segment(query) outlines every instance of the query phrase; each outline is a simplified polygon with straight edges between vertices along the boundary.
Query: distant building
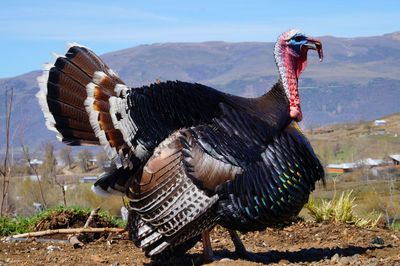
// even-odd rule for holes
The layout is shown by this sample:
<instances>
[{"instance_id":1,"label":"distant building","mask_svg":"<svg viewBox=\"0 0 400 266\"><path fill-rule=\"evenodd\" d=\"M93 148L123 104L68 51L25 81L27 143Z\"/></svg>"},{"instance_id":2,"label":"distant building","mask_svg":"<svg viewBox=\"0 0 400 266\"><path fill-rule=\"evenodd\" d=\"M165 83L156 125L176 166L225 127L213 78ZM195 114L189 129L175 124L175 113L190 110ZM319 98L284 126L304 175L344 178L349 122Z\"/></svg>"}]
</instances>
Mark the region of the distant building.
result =
<instances>
[{"instance_id":1,"label":"distant building","mask_svg":"<svg viewBox=\"0 0 400 266\"><path fill-rule=\"evenodd\" d=\"M91 166L95 166L97 163L97 159L95 158L90 159L88 161L88 165Z\"/></svg>"},{"instance_id":2,"label":"distant building","mask_svg":"<svg viewBox=\"0 0 400 266\"><path fill-rule=\"evenodd\" d=\"M32 181L38 181L38 179L41 180L41 178L42 180L41 175L29 175L29 179Z\"/></svg>"},{"instance_id":3,"label":"distant building","mask_svg":"<svg viewBox=\"0 0 400 266\"><path fill-rule=\"evenodd\" d=\"M102 165L103 169L106 170L113 168L111 167L113 166L111 161L107 160L108 161L104 161Z\"/></svg>"},{"instance_id":4,"label":"distant building","mask_svg":"<svg viewBox=\"0 0 400 266\"><path fill-rule=\"evenodd\" d=\"M367 166L371 168L374 167L380 166L387 165L387 162L381 159L377 159L367 158L366 159L362 159L357 161L356 163L360 166Z\"/></svg>"},{"instance_id":5,"label":"distant building","mask_svg":"<svg viewBox=\"0 0 400 266\"><path fill-rule=\"evenodd\" d=\"M43 164L43 161L42 160L34 159L29 162L27 164L34 167L37 167Z\"/></svg>"},{"instance_id":6,"label":"distant building","mask_svg":"<svg viewBox=\"0 0 400 266\"><path fill-rule=\"evenodd\" d=\"M374 123L375 126L385 126L386 124L386 120L375 120Z\"/></svg>"},{"instance_id":7,"label":"distant building","mask_svg":"<svg viewBox=\"0 0 400 266\"><path fill-rule=\"evenodd\" d=\"M86 176L81 178L80 179L80 183L95 183L97 181L98 177L96 176Z\"/></svg>"},{"instance_id":8,"label":"distant building","mask_svg":"<svg viewBox=\"0 0 400 266\"><path fill-rule=\"evenodd\" d=\"M355 163L344 163L340 164L328 164L326 167L327 173L338 174L344 173L351 172L357 167L357 164Z\"/></svg>"},{"instance_id":9,"label":"distant building","mask_svg":"<svg viewBox=\"0 0 400 266\"><path fill-rule=\"evenodd\" d=\"M400 165L400 154L392 154L394 155L389 155L389 157L392 161L394 165Z\"/></svg>"}]
</instances>

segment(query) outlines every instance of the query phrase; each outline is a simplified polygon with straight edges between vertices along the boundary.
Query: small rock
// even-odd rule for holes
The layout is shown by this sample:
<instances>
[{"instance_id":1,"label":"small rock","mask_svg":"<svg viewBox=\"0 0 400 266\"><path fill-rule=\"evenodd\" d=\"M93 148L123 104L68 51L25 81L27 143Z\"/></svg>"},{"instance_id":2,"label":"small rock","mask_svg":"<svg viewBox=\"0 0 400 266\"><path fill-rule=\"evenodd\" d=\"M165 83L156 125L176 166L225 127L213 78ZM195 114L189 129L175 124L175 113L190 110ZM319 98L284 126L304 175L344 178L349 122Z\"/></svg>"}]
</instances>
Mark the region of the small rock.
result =
<instances>
[{"instance_id":1,"label":"small rock","mask_svg":"<svg viewBox=\"0 0 400 266\"><path fill-rule=\"evenodd\" d=\"M47 250L50 251L58 251L62 250L61 247L57 246L55 246L51 245L47 247Z\"/></svg>"},{"instance_id":2,"label":"small rock","mask_svg":"<svg viewBox=\"0 0 400 266\"><path fill-rule=\"evenodd\" d=\"M391 237L396 240L400 240L399 239L396 235L392 234Z\"/></svg>"},{"instance_id":3,"label":"small rock","mask_svg":"<svg viewBox=\"0 0 400 266\"><path fill-rule=\"evenodd\" d=\"M350 264L351 260L349 257L341 257L339 261L339 263L343 265L347 265Z\"/></svg>"},{"instance_id":4,"label":"small rock","mask_svg":"<svg viewBox=\"0 0 400 266\"><path fill-rule=\"evenodd\" d=\"M228 258L224 258L218 261L221 262L229 262L234 260Z\"/></svg>"},{"instance_id":5,"label":"small rock","mask_svg":"<svg viewBox=\"0 0 400 266\"><path fill-rule=\"evenodd\" d=\"M340 258L340 255L338 253L334 254L331 258L331 262L339 262Z\"/></svg>"},{"instance_id":6,"label":"small rock","mask_svg":"<svg viewBox=\"0 0 400 266\"><path fill-rule=\"evenodd\" d=\"M290 262L287 260L283 259L279 261L278 264L281 265L288 265Z\"/></svg>"},{"instance_id":7,"label":"small rock","mask_svg":"<svg viewBox=\"0 0 400 266\"><path fill-rule=\"evenodd\" d=\"M111 245L116 243L116 240L112 239L107 241L107 245Z\"/></svg>"},{"instance_id":8,"label":"small rock","mask_svg":"<svg viewBox=\"0 0 400 266\"><path fill-rule=\"evenodd\" d=\"M371 244L378 245L384 245L384 241L381 237L375 236L372 241Z\"/></svg>"}]
</instances>

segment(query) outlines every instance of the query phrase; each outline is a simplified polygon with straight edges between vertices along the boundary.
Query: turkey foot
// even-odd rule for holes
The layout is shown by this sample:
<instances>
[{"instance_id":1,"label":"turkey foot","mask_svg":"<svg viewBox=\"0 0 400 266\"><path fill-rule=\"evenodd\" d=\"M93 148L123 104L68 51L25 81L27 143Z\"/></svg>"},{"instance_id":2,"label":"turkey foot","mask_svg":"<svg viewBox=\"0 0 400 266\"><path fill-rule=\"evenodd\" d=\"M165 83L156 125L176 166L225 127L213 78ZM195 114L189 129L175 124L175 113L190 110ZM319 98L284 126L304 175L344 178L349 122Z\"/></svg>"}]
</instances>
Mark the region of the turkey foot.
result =
<instances>
[{"instance_id":1,"label":"turkey foot","mask_svg":"<svg viewBox=\"0 0 400 266\"><path fill-rule=\"evenodd\" d=\"M245 247L243 243L235 230L232 230L228 229L231 239L235 247L235 253L241 258L252 261L261 262L263 261L263 258L260 256L251 252L248 252Z\"/></svg>"},{"instance_id":2,"label":"turkey foot","mask_svg":"<svg viewBox=\"0 0 400 266\"><path fill-rule=\"evenodd\" d=\"M201 256L197 259L195 265L204 264L210 263L214 261L219 260L222 258L220 257L215 255L212 249L210 238L210 234L209 236L210 231L208 230L206 230L202 232L202 236L203 250L202 256Z\"/></svg>"}]
</instances>

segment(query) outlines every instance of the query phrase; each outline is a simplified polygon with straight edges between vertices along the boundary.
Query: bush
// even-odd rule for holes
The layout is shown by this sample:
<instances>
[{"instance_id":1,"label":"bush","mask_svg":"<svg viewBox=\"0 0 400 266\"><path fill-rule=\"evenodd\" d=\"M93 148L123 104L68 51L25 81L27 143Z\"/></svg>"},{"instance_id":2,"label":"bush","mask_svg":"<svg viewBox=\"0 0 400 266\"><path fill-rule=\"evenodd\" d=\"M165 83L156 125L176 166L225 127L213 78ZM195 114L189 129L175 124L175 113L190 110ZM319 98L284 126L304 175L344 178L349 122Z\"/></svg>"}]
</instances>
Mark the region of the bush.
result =
<instances>
[{"instance_id":1,"label":"bush","mask_svg":"<svg viewBox=\"0 0 400 266\"><path fill-rule=\"evenodd\" d=\"M367 218L359 218L354 214L353 209L356 205L354 203L356 197L352 197L352 191L348 192L343 192L338 199L334 196L332 200L321 200L317 201L311 196L309 201L305 206L314 221L319 223L326 221L331 221L337 223L341 223L354 224L357 226L365 228L371 228L376 226L382 215L379 215L377 219Z\"/></svg>"},{"instance_id":2,"label":"bush","mask_svg":"<svg viewBox=\"0 0 400 266\"><path fill-rule=\"evenodd\" d=\"M14 218L3 216L5 217L0 217L0 236L4 236L21 233L29 232L30 224L30 219L28 218L18 217Z\"/></svg>"}]
</instances>

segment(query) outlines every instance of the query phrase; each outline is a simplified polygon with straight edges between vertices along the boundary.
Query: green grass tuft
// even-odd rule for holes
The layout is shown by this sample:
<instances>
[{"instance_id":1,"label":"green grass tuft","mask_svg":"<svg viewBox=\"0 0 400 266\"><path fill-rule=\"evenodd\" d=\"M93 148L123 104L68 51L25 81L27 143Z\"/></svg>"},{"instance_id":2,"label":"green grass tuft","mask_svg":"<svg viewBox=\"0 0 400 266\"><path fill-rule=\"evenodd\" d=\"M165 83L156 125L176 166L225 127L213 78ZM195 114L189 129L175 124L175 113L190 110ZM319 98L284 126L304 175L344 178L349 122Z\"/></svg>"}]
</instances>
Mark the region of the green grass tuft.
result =
<instances>
[{"instance_id":1,"label":"green grass tuft","mask_svg":"<svg viewBox=\"0 0 400 266\"><path fill-rule=\"evenodd\" d=\"M335 195L332 200L321 200L317 201L311 196L309 202L305 206L311 216L315 222L320 223L320 222L329 221L337 223L342 223L353 224L360 227L367 228L372 228L376 226L382 215L379 215L376 219L368 218L360 218L355 215L353 209L356 206L354 202L356 198L352 196L353 191L349 192L343 192L338 199Z\"/></svg>"}]
</instances>

